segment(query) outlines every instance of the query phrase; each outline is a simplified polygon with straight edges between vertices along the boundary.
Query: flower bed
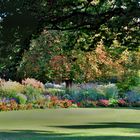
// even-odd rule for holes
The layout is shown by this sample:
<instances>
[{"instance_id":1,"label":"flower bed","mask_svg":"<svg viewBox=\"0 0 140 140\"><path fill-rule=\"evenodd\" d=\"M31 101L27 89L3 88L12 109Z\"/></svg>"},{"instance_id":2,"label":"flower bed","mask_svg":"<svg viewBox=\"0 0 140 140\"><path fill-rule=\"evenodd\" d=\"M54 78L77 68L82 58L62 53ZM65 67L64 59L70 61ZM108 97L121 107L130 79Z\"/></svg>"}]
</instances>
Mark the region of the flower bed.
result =
<instances>
[{"instance_id":1,"label":"flower bed","mask_svg":"<svg viewBox=\"0 0 140 140\"><path fill-rule=\"evenodd\" d=\"M62 89L53 88L55 89L46 88L45 90L45 87L42 82L36 80L32 78L28 78L19 83L17 82L1 80L0 83L0 111L22 110L35 109L56 108L60 108L81 107L83 108L90 107L140 107L140 99L139 90L136 90L139 92L128 92L124 98L120 98L119 95L118 90L116 86L112 84L106 85L105 86L101 85L93 88L92 87L88 88L77 88L73 89L67 94L64 88Z\"/></svg>"}]
</instances>

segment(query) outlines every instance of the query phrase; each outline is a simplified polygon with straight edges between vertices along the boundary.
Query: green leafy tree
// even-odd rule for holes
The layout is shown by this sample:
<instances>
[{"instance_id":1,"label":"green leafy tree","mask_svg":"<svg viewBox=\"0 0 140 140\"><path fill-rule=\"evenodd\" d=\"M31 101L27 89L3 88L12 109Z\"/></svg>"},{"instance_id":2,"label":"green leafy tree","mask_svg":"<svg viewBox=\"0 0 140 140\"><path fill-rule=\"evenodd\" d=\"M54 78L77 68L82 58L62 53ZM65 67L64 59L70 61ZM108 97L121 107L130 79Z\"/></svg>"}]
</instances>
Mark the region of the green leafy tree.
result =
<instances>
[{"instance_id":1,"label":"green leafy tree","mask_svg":"<svg viewBox=\"0 0 140 140\"><path fill-rule=\"evenodd\" d=\"M80 42L81 46L77 46L83 51L92 51L97 45L99 41L103 40L105 47L108 48L113 44L115 38L121 45L123 49L127 48L130 50L138 50L140 42L139 41L139 21L140 9L139 0L116 0L118 1L110 0L48 0L42 0L38 1L28 0L4 0L6 1L0 0L0 27L1 25L0 32L2 36L1 45L1 58L2 62L1 66L1 76L8 74L7 78L18 78L16 75L18 66L19 66L22 59L24 53L30 49L30 42L32 38L37 38L41 33L45 29L52 30L71 31L67 33L73 36L69 39L73 42L78 40L79 35L80 33L80 40L82 34L83 38ZM8 52L8 58L6 54L7 54ZM4 63L7 61L9 63Z\"/></svg>"}]
</instances>

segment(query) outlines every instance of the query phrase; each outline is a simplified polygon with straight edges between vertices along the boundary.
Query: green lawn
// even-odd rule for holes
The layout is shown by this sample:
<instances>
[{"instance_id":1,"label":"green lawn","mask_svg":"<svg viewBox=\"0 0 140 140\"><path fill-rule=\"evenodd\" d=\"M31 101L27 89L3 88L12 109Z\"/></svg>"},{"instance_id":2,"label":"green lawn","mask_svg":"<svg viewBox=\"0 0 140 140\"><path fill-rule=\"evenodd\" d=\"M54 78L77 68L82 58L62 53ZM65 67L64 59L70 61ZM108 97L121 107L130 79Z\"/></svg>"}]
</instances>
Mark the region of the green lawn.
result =
<instances>
[{"instance_id":1,"label":"green lawn","mask_svg":"<svg viewBox=\"0 0 140 140\"><path fill-rule=\"evenodd\" d=\"M126 109L113 109L109 108L85 109L54 109L38 110L22 111L4 112L0 112L0 140L86 140L90 139L95 140L140 140L140 108Z\"/></svg>"}]
</instances>

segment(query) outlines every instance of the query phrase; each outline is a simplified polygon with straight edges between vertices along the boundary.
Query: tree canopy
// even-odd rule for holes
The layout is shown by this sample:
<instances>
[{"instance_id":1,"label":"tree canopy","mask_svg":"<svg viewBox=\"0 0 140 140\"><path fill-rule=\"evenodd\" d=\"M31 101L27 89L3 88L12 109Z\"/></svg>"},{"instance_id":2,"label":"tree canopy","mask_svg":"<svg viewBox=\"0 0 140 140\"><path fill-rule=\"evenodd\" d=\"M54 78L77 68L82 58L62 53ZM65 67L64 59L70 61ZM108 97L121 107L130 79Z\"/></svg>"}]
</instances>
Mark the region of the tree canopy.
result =
<instances>
[{"instance_id":1,"label":"tree canopy","mask_svg":"<svg viewBox=\"0 0 140 140\"><path fill-rule=\"evenodd\" d=\"M0 66L1 76L11 78L16 78L16 73L26 51L30 50L31 44L30 46L31 40L37 38L45 30L57 30L63 32L67 32L69 39L66 45L62 48L66 50L75 50L80 49L81 51L88 52L94 50L99 42L103 40L104 47L113 49L114 47L118 54L122 52L127 48L129 50L139 50L140 44L139 35L140 37L140 4L139 0L80 0L41 0L37 1L29 0L0 0L0 38L1 36L0 45ZM114 41L119 43L121 47L115 47Z\"/></svg>"}]
</instances>

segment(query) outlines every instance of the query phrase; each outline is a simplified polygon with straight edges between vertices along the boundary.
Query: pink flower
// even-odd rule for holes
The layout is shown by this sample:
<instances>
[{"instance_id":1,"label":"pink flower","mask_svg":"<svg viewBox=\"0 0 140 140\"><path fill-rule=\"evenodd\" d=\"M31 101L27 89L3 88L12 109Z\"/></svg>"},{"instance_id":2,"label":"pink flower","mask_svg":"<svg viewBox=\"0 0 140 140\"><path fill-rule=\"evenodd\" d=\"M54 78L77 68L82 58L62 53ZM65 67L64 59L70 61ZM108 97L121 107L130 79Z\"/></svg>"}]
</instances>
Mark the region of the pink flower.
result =
<instances>
[{"instance_id":1,"label":"pink flower","mask_svg":"<svg viewBox=\"0 0 140 140\"><path fill-rule=\"evenodd\" d=\"M97 103L101 106L105 106L105 107L109 106L109 100L103 99L99 100L99 103Z\"/></svg>"},{"instance_id":2,"label":"pink flower","mask_svg":"<svg viewBox=\"0 0 140 140\"><path fill-rule=\"evenodd\" d=\"M126 106L127 104L125 100L121 99L119 99L118 102L119 106Z\"/></svg>"},{"instance_id":3,"label":"pink flower","mask_svg":"<svg viewBox=\"0 0 140 140\"><path fill-rule=\"evenodd\" d=\"M44 90L44 86L43 83L33 78L27 78L23 80L22 79L22 84L25 85L30 85L34 87L34 88L38 88Z\"/></svg>"}]
</instances>

